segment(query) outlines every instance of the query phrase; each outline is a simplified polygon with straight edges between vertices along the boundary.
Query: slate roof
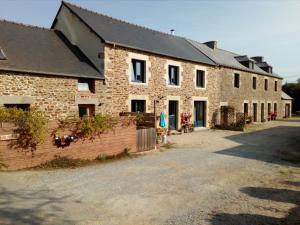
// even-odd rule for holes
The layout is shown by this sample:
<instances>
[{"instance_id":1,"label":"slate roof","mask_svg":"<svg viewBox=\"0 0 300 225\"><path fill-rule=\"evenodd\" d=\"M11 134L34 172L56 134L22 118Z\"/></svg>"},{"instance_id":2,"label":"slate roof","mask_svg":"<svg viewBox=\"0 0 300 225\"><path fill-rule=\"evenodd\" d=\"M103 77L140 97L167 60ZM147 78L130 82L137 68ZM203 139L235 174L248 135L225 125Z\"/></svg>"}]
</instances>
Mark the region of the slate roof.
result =
<instances>
[{"instance_id":1,"label":"slate roof","mask_svg":"<svg viewBox=\"0 0 300 225\"><path fill-rule=\"evenodd\" d=\"M69 43L63 35L57 31L10 22L2 20L0 22L0 47L7 58L0 61L0 70L44 74L61 76L80 77L102 79L104 78L83 53L77 48Z\"/></svg>"},{"instance_id":2,"label":"slate roof","mask_svg":"<svg viewBox=\"0 0 300 225\"><path fill-rule=\"evenodd\" d=\"M289 95L282 91L281 96L282 99L285 100L293 100L293 98L289 96Z\"/></svg>"},{"instance_id":3,"label":"slate roof","mask_svg":"<svg viewBox=\"0 0 300 225\"><path fill-rule=\"evenodd\" d=\"M212 49L206 45L202 43L193 40L187 39L186 40L188 41L194 46L219 65L241 70L251 72L257 73L262 75L275 77L280 79L282 78L278 75L274 73L271 74L266 72L254 64L254 68L253 70L241 64L236 58L238 57L242 59L244 58L248 58L248 57L244 55L242 56L238 54L218 48ZM252 61L254 60L249 59Z\"/></svg>"},{"instance_id":4,"label":"slate roof","mask_svg":"<svg viewBox=\"0 0 300 225\"><path fill-rule=\"evenodd\" d=\"M120 46L126 47L158 54L191 61L198 62L211 65L215 65L215 63L202 53L200 52L184 39L184 38L156 31L119 20L97 13L82 8L66 2L61 3L69 9L93 31L94 31L96 35L106 43L112 44L116 44ZM52 27L53 29L55 26L55 21Z\"/></svg>"}]
</instances>

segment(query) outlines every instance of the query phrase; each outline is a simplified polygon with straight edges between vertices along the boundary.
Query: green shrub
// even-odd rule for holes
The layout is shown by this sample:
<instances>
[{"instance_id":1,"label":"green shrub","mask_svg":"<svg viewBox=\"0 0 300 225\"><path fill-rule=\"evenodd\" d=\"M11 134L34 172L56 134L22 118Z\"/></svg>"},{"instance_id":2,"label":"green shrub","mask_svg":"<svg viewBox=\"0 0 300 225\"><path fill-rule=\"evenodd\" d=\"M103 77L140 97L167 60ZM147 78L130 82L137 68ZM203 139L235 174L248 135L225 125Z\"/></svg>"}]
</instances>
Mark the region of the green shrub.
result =
<instances>
[{"instance_id":1,"label":"green shrub","mask_svg":"<svg viewBox=\"0 0 300 225\"><path fill-rule=\"evenodd\" d=\"M6 108L0 107L0 122L6 122L13 123L16 128L12 131L19 137L15 140L11 140L10 147L13 148L25 150L29 150L33 153L36 149L38 145L44 143L46 137L47 131L47 120L43 113L37 110L33 109L29 111L23 111L22 109L12 108Z\"/></svg>"},{"instance_id":2,"label":"green shrub","mask_svg":"<svg viewBox=\"0 0 300 225\"><path fill-rule=\"evenodd\" d=\"M71 116L59 121L59 125L58 126L53 132L55 134L60 133L58 132L67 130L72 132L72 135L76 135L79 138L88 139L86 138L92 139L108 131L113 130L118 123L117 119L109 115L98 114L93 117L84 116L84 117Z\"/></svg>"}]
</instances>

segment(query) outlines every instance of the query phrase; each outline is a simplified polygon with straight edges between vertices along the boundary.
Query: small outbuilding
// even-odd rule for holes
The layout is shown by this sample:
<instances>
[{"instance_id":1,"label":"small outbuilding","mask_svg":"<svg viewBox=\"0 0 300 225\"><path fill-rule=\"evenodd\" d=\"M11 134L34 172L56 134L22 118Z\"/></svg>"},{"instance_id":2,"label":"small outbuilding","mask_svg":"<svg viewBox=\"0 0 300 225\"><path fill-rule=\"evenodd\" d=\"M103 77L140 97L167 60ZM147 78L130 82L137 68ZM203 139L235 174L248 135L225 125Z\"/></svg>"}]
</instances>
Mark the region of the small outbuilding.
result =
<instances>
[{"instance_id":1,"label":"small outbuilding","mask_svg":"<svg viewBox=\"0 0 300 225\"><path fill-rule=\"evenodd\" d=\"M292 102L293 98L289 96L289 95L282 91L281 97L282 101L282 107L284 118L288 118L291 117L292 107Z\"/></svg>"}]
</instances>

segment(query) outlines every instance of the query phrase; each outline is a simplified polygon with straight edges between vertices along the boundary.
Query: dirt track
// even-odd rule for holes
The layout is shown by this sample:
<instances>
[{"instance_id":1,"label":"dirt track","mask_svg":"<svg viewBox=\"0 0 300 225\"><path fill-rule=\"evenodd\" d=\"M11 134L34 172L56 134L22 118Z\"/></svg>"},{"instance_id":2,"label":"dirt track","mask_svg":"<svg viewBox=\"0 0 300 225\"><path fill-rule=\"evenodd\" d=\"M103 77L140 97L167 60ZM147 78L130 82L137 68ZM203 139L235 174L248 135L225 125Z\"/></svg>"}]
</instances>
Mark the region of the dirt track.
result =
<instances>
[{"instance_id":1,"label":"dirt track","mask_svg":"<svg viewBox=\"0 0 300 225\"><path fill-rule=\"evenodd\" d=\"M141 157L123 160L111 163L69 170L46 171L0 172L0 224L101 224L106 225L115 224L136 225L145 224L150 225L180 224L184 225L193 224L229 225L256 224L300 224L300 166L279 159L279 153L285 150L298 150L300 145L300 120L272 122L261 127L259 131L242 133L238 132L203 130L186 135L174 136L169 139L177 143L177 148L153 153Z\"/></svg>"}]
</instances>

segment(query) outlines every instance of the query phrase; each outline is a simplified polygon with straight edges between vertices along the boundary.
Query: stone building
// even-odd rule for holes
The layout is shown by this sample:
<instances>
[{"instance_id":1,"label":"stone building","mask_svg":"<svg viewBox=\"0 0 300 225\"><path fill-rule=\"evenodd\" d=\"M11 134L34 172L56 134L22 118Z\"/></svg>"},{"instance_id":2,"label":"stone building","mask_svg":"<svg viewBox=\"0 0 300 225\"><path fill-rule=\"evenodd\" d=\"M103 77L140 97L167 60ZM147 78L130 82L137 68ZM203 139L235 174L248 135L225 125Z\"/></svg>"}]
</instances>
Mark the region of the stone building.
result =
<instances>
[{"instance_id":1,"label":"stone building","mask_svg":"<svg viewBox=\"0 0 300 225\"><path fill-rule=\"evenodd\" d=\"M226 51L217 47L217 41L202 43L173 35L160 32L132 24L84 9L69 3L63 1L50 30L3 21L0 22L0 48L2 53L0 59L0 106L37 107L46 112L50 119L58 119L73 113L81 115L87 114L92 115L97 112L117 114L123 111L133 111L154 112L154 106L157 113L161 112L165 113L171 129L180 129L180 113L191 113L193 122L196 127L207 127L211 125L214 113L224 106L229 105L234 107L237 112L245 112L254 117L256 122L265 121L269 112L276 112L279 118L284 116L281 88L282 78L273 72L272 66L265 62L262 57L250 57Z\"/></svg>"}]
</instances>

